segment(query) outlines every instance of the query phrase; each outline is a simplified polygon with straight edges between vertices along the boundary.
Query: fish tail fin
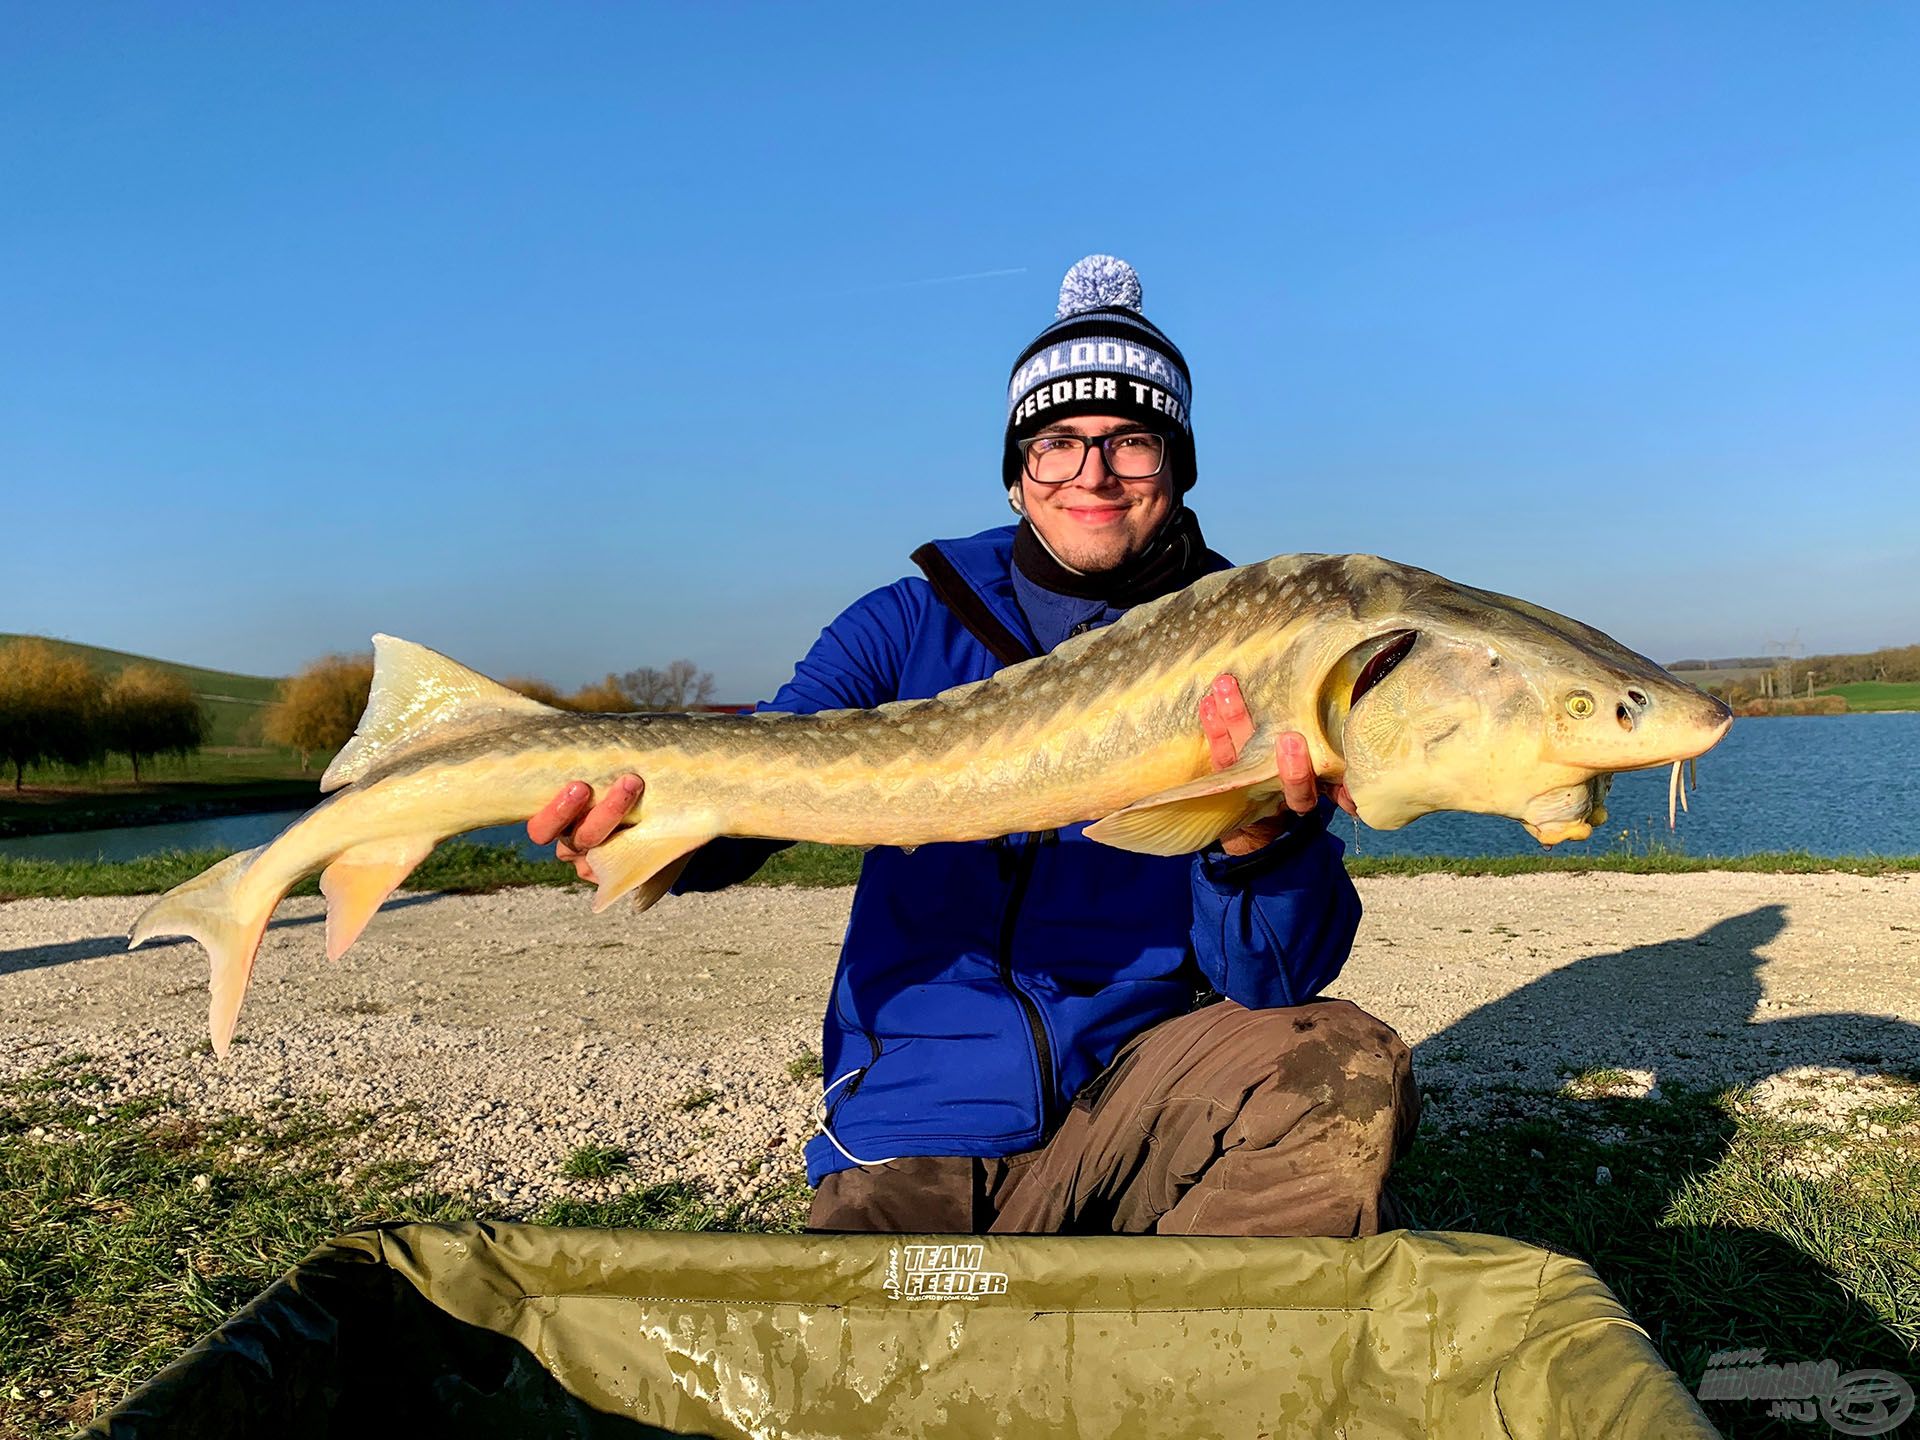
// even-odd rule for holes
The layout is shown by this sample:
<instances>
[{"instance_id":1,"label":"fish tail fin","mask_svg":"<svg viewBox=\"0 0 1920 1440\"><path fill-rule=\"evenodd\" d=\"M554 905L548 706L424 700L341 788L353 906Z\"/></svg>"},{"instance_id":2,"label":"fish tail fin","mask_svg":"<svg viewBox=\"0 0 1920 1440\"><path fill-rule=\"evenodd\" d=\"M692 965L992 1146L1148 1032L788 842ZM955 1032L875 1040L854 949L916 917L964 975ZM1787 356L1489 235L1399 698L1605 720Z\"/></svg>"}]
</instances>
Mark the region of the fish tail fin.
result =
<instances>
[{"instance_id":1,"label":"fish tail fin","mask_svg":"<svg viewBox=\"0 0 1920 1440\"><path fill-rule=\"evenodd\" d=\"M206 947L211 960L210 1034L215 1052L225 1058L254 961L268 922L286 887L249 896L241 885L254 861L269 847L263 846L230 856L163 895L139 915L129 935L129 949L161 936L186 936Z\"/></svg>"},{"instance_id":2,"label":"fish tail fin","mask_svg":"<svg viewBox=\"0 0 1920 1440\"><path fill-rule=\"evenodd\" d=\"M327 793L363 778L416 746L430 729L437 743L459 733L475 733L506 717L555 713L553 708L524 696L426 647L383 634L374 635L375 667L369 701L352 737L323 773L320 789Z\"/></svg>"}]
</instances>

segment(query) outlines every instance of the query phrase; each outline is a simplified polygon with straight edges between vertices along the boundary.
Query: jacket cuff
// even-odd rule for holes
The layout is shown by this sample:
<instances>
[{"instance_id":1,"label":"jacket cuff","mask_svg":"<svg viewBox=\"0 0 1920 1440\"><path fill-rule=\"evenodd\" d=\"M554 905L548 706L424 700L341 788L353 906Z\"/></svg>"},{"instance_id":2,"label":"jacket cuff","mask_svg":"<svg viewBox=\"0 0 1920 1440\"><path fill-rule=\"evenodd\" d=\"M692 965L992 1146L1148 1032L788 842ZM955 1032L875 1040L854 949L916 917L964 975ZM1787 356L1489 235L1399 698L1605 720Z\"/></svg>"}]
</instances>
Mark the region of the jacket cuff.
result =
<instances>
[{"instance_id":1,"label":"jacket cuff","mask_svg":"<svg viewBox=\"0 0 1920 1440\"><path fill-rule=\"evenodd\" d=\"M1317 837L1325 832L1336 807L1331 799L1323 796L1312 813L1296 815L1285 833L1270 844L1241 856L1230 856L1215 842L1200 853L1200 869L1208 882L1222 891L1240 889L1300 855Z\"/></svg>"}]
</instances>

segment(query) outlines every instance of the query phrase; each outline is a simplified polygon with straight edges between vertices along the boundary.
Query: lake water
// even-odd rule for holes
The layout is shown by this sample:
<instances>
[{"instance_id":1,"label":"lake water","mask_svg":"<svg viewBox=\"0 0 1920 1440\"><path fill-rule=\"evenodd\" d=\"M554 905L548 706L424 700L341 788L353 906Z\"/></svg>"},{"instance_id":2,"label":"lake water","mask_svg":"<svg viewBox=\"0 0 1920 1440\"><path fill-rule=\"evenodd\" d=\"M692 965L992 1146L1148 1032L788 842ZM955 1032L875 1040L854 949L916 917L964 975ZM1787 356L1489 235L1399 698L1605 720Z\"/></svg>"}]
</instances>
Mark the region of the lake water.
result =
<instances>
[{"instance_id":1,"label":"lake water","mask_svg":"<svg viewBox=\"0 0 1920 1440\"><path fill-rule=\"evenodd\" d=\"M1629 832L1633 848L1644 851L1650 838L1692 855L1729 856L1770 851L1802 851L1822 855L1920 855L1920 712L1837 716L1777 717L1737 720L1725 740L1697 763L1699 789L1688 796L1691 812L1679 814L1675 833L1667 832L1668 769L1618 774L1606 802L1610 821L1588 841L1557 846L1555 854L1574 854L1620 848L1622 832ZM1426 816L1396 832L1373 831L1341 815L1336 828L1352 854L1495 855L1540 853L1541 847L1512 820L1449 813Z\"/></svg>"},{"instance_id":2,"label":"lake water","mask_svg":"<svg viewBox=\"0 0 1920 1440\"><path fill-rule=\"evenodd\" d=\"M1590 841L1559 846L1561 854L1618 849L1625 831L1636 850L1654 840L1693 855L1721 856L1799 850L1822 855L1920 855L1920 713L1743 719L1698 766L1700 786L1674 835L1666 831L1667 773L1664 769L1617 776L1608 803L1610 822ZM122 861L174 849L241 849L266 842L293 820L291 811L52 835L0 839L0 856ZM1425 817L1396 832L1373 831L1341 815L1335 826L1353 854L1501 855L1538 853L1540 848L1515 822L1487 817L1444 814ZM475 831L468 839L511 846L530 856L552 855L529 844L522 826Z\"/></svg>"},{"instance_id":3,"label":"lake water","mask_svg":"<svg viewBox=\"0 0 1920 1440\"><path fill-rule=\"evenodd\" d=\"M120 861L136 859L173 850L240 850L268 842L294 821L301 811L289 810L148 825L0 839L0 856L51 860ZM504 826L475 831L461 839L510 846L531 857L552 859L552 847L536 848L528 841L524 826Z\"/></svg>"}]
</instances>

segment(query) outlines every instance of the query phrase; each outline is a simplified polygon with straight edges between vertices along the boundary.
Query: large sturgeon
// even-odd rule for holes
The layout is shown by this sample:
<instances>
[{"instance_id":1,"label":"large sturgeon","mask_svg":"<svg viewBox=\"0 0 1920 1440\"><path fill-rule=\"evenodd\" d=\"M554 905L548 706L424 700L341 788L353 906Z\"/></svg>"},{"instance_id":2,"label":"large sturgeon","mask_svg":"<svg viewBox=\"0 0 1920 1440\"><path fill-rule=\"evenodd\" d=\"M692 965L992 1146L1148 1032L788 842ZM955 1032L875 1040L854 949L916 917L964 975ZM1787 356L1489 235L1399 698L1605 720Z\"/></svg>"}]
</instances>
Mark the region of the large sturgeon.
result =
<instances>
[{"instance_id":1,"label":"large sturgeon","mask_svg":"<svg viewBox=\"0 0 1920 1440\"><path fill-rule=\"evenodd\" d=\"M527 820L570 778L602 788L630 770L647 780L636 821L591 852L599 911L630 891L645 908L667 891L692 851L720 834L901 847L1098 822L1085 833L1119 848L1166 855L1192 851L1280 806L1274 738L1285 729L1303 732L1318 775L1345 783L1365 823L1389 829L1443 808L1511 816L1545 844L1588 836L1611 773L1697 757L1727 732L1730 710L1594 629L1541 608L1375 557L1296 555L1214 574L1038 658L930 698L812 715L579 714L546 707L416 644L376 635L373 692L355 735L322 776L329 797L264 846L232 856L160 897L133 925L131 944L166 935L192 936L212 955L212 1043L224 1055L269 915L297 880L321 870L329 957L343 955L379 906L441 839L478 827ZM1199 698L1222 672L1236 676L1257 730L1236 765L1216 773L1196 717Z\"/></svg>"}]
</instances>

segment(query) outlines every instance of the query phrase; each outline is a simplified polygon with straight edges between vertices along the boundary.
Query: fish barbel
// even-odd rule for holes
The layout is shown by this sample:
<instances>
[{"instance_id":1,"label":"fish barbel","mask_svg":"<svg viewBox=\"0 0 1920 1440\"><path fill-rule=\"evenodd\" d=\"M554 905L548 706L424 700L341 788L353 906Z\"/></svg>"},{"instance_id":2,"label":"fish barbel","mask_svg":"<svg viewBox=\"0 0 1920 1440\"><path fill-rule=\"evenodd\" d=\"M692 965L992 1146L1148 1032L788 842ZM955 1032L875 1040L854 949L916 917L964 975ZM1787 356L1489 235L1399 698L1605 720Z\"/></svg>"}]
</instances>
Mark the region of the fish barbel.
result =
<instances>
[{"instance_id":1,"label":"fish barbel","mask_svg":"<svg viewBox=\"0 0 1920 1440\"><path fill-rule=\"evenodd\" d=\"M374 686L355 735L322 776L328 797L265 846L231 856L160 897L133 925L131 944L170 934L196 938L212 956L212 1042L224 1056L267 919L291 886L319 870L330 959L345 953L379 906L441 839L479 827L527 820L572 778L602 789L630 770L647 781L633 823L590 852L598 911L631 892L643 908L661 898L695 849L721 834L899 847L975 839L1091 821L1088 837L1125 849L1160 854L1190 853L1282 805L1275 741L1287 729L1303 733L1318 776L1345 783L1364 822L1389 829L1443 808L1512 816L1545 844L1588 836L1612 772L1686 760L1712 747L1731 724L1729 708L1592 628L1529 604L1372 556L1293 555L1213 574L1035 659L929 698L809 715L580 714L543 706L419 645L377 635ZM1235 675L1257 729L1234 766L1214 772L1197 704L1221 673Z\"/></svg>"}]
</instances>

